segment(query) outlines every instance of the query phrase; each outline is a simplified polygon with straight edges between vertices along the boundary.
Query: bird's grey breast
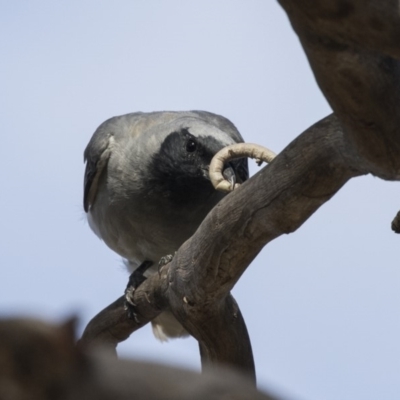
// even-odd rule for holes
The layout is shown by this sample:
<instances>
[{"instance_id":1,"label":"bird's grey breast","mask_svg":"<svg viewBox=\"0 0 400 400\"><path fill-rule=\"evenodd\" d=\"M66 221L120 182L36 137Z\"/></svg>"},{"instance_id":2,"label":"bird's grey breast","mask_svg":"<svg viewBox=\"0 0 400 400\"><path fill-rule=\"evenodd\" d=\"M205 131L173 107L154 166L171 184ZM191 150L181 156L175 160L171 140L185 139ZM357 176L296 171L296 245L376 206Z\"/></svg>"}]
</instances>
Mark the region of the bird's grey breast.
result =
<instances>
[{"instance_id":1,"label":"bird's grey breast","mask_svg":"<svg viewBox=\"0 0 400 400\"><path fill-rule=\"evenodd\" d=\"M211 184L200 175L189 175L184 168L192 168L189 162L192 155L181 154L183 148L179 141L187 135L191 135L203 145L203 153L208 149L213 153L226 145L243 140L232 123L222 117L209 113L197 112L164 112L143 114L137 113L114 118L101 125L95 133L85 152L87 163L85 178L85 209L88 213L88 221L94 232L105 241L107 245L123 257L138 265L145 260L158 261L158 259L177 250L184 241L191 236L209 211L224 196L212 188ZM211 144L220 146L211 151Z\"/></svg>"}]
</instances>

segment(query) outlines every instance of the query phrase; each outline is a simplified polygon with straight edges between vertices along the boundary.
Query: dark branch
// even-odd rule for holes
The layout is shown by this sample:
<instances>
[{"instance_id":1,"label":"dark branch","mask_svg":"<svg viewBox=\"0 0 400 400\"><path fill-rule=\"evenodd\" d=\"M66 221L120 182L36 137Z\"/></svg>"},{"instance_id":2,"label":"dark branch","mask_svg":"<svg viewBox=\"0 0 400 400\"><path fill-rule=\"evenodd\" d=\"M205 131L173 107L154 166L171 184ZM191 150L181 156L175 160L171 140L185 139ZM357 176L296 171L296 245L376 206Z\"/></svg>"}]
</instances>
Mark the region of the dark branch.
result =
<instances>
[{"instance_id":1,"label":"dark branch","mask_svg":"<svg viewBox=\"0 0 400 400\"><path fill-rule=\"evenodd\" d=\"M238 306L230 295L230 291L253 259L266 244L282 234L293 232L340 189L347 180L362 173L348 165L354 164L354 154L350 152L344 141L342 131L335 116L331 115L310 128L297 138L269 165L218 204L201 225L193 237L183 244L170 264L162 268L160 275L155 274L146 280L136 291L134 299L140 315L138 323L128 320L120 298L91 321L84 333L80 344L86 345L96 342L106 342L112 347L155 317L160 311L168 307L182 324L199 342L202 352L202 361L229 364L241 369L254 376L254 366L248 334Z\"/></svg>"},{"instance_id":2,"label":"dark branch","mask_svg":"<svg viewBox=\"0 0 400 400\"><path fill-rule=\"evenodd\" d=\"M396 233L400 233L400 211L399 211L396 216L393 220L391 226L392 230Z\"/></svg>"},{"instance_id":3,"label":"dark branch","mask_svg":"<svg viewBox=\"0 0 400 400\"><path fill-rule=\"evenodd\" d=\"M400 58L400 19L398 2L393 0L379 1L349 0L278 0L286 11L295 30L299 37L319 85L343 126L346 138L350 145L354 146L360 157L354 160L358 168L362 168L381 178L400 180L400 115L399 111L400 99L400 67L398 59Z\"/></svg>"}]
</instances>

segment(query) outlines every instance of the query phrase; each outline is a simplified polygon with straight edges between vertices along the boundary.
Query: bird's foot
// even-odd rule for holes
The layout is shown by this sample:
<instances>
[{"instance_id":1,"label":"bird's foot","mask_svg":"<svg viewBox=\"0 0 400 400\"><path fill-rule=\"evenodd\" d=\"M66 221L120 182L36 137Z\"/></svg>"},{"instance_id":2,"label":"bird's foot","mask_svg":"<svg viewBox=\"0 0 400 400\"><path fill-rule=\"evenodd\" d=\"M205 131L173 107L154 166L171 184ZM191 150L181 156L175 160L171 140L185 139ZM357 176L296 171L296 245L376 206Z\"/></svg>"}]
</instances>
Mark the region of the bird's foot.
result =
<instances>
[{"instance_id":1,"label":"bird's foot","mask_svg":"<svg viewBox=\"0 0 400 400\"><path fill-rule=\"evenodd\" d=\"M153 262L149 261L145 261L130 275L128 283L124 293L125 297L125 301L124 308L127 312L129 319L135 320L135 322L139 323L138 316L136 309L136 305L134 302L134 295L135 291L147 278L143 275L146 270L152 266Z\"/></svg>"},{"instance_id":2,"label":"bird's foot","mask_svg":"<svg viewBox=\"0 0 400 400\"><path fill-rule=\"evenodd\" d=\"M125 294L125 298L124 309L127 313L129 319L133 319L137 323L139 323L138 316L135 305L133 302L133 297L135 289L131 287L127 288L126 287L124 294Z\"/></svg>"},{"instance_id":3,"label":"bird's foot","mask_svg":"<svg viewBox=\"0 0 400 400\"><path fill-rule=\"evenodd\" d=\"M161 258L158 264L158 272L160 276L161 272L162 267L170 263L173 259L174 255L171 254L161 257Z\"/></svg>"}]
</instances>

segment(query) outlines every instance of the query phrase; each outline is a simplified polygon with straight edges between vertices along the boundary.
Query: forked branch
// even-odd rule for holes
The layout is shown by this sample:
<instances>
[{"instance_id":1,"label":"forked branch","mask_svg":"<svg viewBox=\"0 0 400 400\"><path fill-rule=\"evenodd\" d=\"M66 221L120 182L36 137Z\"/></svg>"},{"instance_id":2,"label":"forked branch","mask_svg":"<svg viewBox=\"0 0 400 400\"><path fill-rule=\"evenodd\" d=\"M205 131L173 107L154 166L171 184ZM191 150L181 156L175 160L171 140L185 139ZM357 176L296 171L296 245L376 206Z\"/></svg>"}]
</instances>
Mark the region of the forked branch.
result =
<instances>
[{"instance_id":1,"label":"forked branch","mask_svg":"<svg viewBox=\"0 0 400 400\"><path fill-rule=\"evenodd\" d=\"M224 198L210 213L193 236L181 246L171 263L162 268L160 275L156 274L150 277L136 290L134 298L139 314L139 323L128 319L121 298L97 315L87 326L80 343L86 345L100 342L114 349L118 343L158 315L162 310L169 308L186 329L198 340L201 348L203 364L228 364L246 372L254 377L254 366L248 334L238 306L229 293L254 258L266 244L282 234L293 232L340 189L346 181L362 173L351 167L354 155L350 152L343 139L343 133L335 116L331 115L308 129L296 139L267 166L236 190Z\"/></svg>"}]
</instances>

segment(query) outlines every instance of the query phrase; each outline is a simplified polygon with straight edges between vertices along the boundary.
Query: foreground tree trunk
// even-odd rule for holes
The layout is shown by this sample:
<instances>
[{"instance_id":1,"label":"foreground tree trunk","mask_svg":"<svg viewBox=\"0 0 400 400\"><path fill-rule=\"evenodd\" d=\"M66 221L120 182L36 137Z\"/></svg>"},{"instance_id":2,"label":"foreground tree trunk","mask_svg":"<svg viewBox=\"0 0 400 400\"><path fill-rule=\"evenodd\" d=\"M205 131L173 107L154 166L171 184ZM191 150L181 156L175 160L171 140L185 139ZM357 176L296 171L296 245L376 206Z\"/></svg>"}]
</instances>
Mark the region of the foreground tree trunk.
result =
<instances>
[{"instance_id":1,"label":"foreground tree trunk","mask_svg":"<svg viewBox=\"0 0 400 400\"><path fill-rule=\"evenodd\" d=\"M369 0L278 0L289 16L293 27L298 35L319 85L343 127L348 145L353 147L359 156L354 161L357 167L361 166L373 175L386 179L398 180L400 176L400 142L399 137L400 115L399 109L400 93L400 70L398 60L400 56L400 27L399 2L392 0L373 1Z\"/></svg>"},{"instance_id":2,"label":"foreground tree trunk","mask_svg":"<svg viewBox=\"0 0 400 400\"><path fill-rule=\"evenodd\" d=\"M203 364L229 364L255 378L254 364L247 330L238 305L229 293L251 262L265 245L280 235L294 232L323 204L331 198L350 178L369 173L384 179L398 180L400 176L400 113L398 109L400 92L399 67L397 59L400 55L399 36L400 31L398 4L394 1L377 2L356 0L278 0L286 11L300 39L318 82L335 113L323 119L302 133L275 158L273 162L228 196L212 210L192 238L183 244L170 264L163 267L160 274L151 276L136 290L134 299L139 313L138 321L128 320L121 297L95 317L88 325L80 341L82 346L100 343L114 349L133 332L149 322L163 310L169 308L188 332L198 340Z\"/></svg>"}]
</instances>

